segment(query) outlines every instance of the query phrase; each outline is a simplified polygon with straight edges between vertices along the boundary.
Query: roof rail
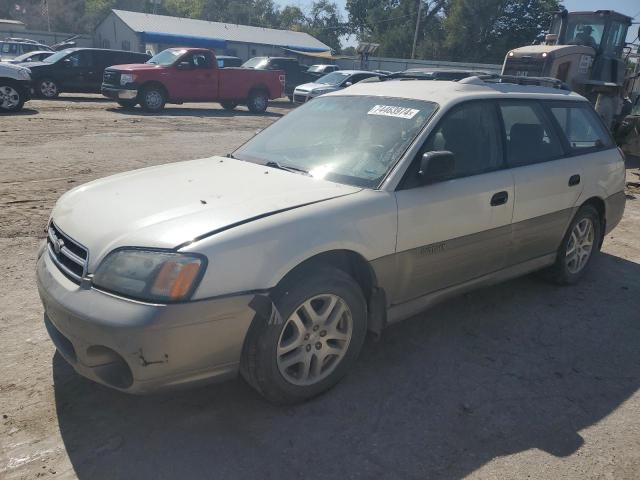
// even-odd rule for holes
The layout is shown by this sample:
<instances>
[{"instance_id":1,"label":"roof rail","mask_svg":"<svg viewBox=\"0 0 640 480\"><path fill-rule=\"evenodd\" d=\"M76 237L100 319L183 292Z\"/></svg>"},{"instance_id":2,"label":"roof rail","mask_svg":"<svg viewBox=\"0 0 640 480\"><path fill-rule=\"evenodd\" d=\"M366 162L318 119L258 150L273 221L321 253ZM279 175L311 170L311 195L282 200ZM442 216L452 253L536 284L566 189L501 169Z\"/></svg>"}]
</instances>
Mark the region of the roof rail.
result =
<instances>
[{"instance_id":1,"label":"roof rail","mask_svg":"<svg viewBox=\"0 0 640 480\"><path fill-rule=\"evenodd\" d=\"M6 41L17 42L31 44L41 45L41 43L37 41L29 39L22 38L16 37L7 37L3 40Z\"/></svg>"},{"instance_id":2,"label":"roof rail","mask_svg":"<svg viewBox=\"0 0 640 480\"><path fill-rule=\"evenodd\" d=\"M457 83L466 84L501 83L507 83L521 85L540 86L571 91L571 89L568 84L558 79L550 77L535 77L510 75L488 74L469 77L461 80Z\"/></svg>"}]
</instances>

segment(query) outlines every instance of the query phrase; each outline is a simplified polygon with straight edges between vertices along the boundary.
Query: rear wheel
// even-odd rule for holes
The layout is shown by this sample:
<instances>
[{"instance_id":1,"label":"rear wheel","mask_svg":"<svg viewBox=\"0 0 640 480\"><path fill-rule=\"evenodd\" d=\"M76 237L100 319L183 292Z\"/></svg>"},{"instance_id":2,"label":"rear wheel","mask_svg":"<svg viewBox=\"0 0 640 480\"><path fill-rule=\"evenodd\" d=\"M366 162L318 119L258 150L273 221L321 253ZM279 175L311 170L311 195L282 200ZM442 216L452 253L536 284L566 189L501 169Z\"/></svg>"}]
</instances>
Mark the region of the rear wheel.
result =
<instances>
[{"instance_id":1,"label":"rear wheel","mask_svg":"<svg viewBox=\"0 0 640 480\"><path fill-rule=\"evenodd\" d=\"M269 99L267 93L262 90L255 90L250 93L247 103L247 108L253 113L262 113L266 111L268 104Z\"/></svg>"},{"instance_id":2,"label":"rear wheel","mask_svg":"<svg viewBox=\"0 0 640 480\"><path fill-rule=\"evenodd\" d=\"M25 92L18 86L13 84L13 83L0 80L0 111L5 112L16 112L21 110L26 100Z\"/></svg>"},{"instance_id":3,"label":"rear wheel","mask_svg":"<svg viewBox=\"0 0 640 480\"><path fill-rule=\"evenodd\" d=\"M579 209L567 231L560 247L555 264L548 271L552 279L558 284L573 284L580 280L590 265L594 256L598 254L601 235L601 220L598 212L592 205L585 205Z\"/></svg>"},{"instance_id":4,"label":"rear wheel","mask_svg":"<svg viewBox=\"0 0 640 480\"><path fill-rule=\"evenodd\" d=\"M37 82L36 87L36 93L40 96L44 98L51 99L58 97L59 93L59 88L57 84L54 80L50 79L42 79Z\"/></svg>"},{"instance_id":5,"label":"rear wheel","mask_svg":"<svg viewBox=\"0 0 640 480\"><path fill-rule=\"evenodd\" d=\"M148 112L156 113L162 111L165 105L166 101L166 97L164 92L162 88L153 86L151 86L143 89L140 103L144 110Z\"/></svg>"},{"instance_id":6,"label":"rear wheel","mask_svg":"<svg viewBox=\"0 0 640 480\"><path fill-rule=\"evenodd\" d=\"M271 402L282 404L300 402L324 392L337 383L354 363L361 349L366 333L366 303L359 285L343 271L329 267L319 267L299 272L284 281L274 294L273 301L282 319L280 323L265 321L261 318L256 318L247 337L240 370L247 381Z\"/></svg>"},{"instance_id":7,"label":"rear wheel","mask_svg":"<svg viewBox=\"0 0 640 480\"><path fill-rule=\"evenodd\" d=\"M117 102L122 108L127 109L131 109L135 108L137 104L137 100L118 100Z\"/></svg>"},{"instance_id":8,"label":"rear wheel","mask_svg":"<svg viewBox=\"0 0 640 480\"><path fill-rule=\"evenodd\" d=\"M232 111L237 107L238 103L236 102L220 102L221 106L226 110L228 111Z\"/></svg>"}]
</instances>

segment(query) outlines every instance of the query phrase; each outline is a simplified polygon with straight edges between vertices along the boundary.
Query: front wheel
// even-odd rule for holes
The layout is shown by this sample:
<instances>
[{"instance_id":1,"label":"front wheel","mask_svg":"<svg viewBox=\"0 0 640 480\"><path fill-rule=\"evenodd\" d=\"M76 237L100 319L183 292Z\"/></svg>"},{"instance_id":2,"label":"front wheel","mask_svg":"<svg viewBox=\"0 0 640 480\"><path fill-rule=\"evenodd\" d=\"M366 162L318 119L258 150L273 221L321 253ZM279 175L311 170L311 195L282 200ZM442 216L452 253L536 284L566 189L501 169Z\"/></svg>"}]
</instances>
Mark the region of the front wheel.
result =
<instances>
[{"instance_id":1,"label":"front wheel","mask_svg":"<svg viewBox=\"0 0 640 480\"><path fill-rule=\"evenodd\" d=\"M273 301L282 319L280 323L265 321L257 316L248 334L241 363L241 371L247 381L271 402L279 404L291 404L311 398L331 388L345 375L358 356L366 334L366 303L361 289L351 276L340 270L329 267L318 267L299 272L284 280L273 296Z\"/></svg>"},{"instance_id":2,"label":"front wheel","mask_svg":"<svg viewBox=\"0 0 640 480\"><path fill-rule=\"evenodd\" d=\"M37 82L36 87L36 92L39 96L44 98L51 99L58 97L59 93L59 88L57 84L54 80L50 79L42 79Z\"/></svg>"},{"instance_id":3,"label":"front wheel","mask_svg":"<svg viewBox=\"0 0 640 480\"><path fill-rule=\"evenodd\" d=\"M269 99L267 93L263 91L260 90L256 91L252 91L249 96L247 103L248 109L253 113L262 113L266 111L268 104Z\"/></svg>"},{"instance_id":4,"label":"front wheel","mask_svg":"<svg viewBox=\"0 0 640 480\"><path fill-rule=\"evenodd\" d=\"M162 111L165 105L166 101L166 97L164 92L160 87L146 87L142 92L141 99L140 103L143 109L148 112L155 113Z\"/></svg>"},{"instance_id":5,"label":"front wheel","mask_svg":"<svg viewBox=\"0 0 640 480\"><path fill-rule=\"evenodd\" d=\"M7 112L16 112L21 110L26 100L25 94L21 88L13 84L0 81L0 111Z\"/></svg>"},{"instance_id":6,"label":"front wheel","mask_svg":"<svg viewBox=\"0 0 640 480\"><path fill-rule=\"evenodd\" d=\"M599 244L602 233L601 220L598 211L590 205L585 205L579 209L570 225L560 246L555 264L547 271L556 283L567 285L576 283L584 274L599 250Z\"/></svg>"}]
</instances>

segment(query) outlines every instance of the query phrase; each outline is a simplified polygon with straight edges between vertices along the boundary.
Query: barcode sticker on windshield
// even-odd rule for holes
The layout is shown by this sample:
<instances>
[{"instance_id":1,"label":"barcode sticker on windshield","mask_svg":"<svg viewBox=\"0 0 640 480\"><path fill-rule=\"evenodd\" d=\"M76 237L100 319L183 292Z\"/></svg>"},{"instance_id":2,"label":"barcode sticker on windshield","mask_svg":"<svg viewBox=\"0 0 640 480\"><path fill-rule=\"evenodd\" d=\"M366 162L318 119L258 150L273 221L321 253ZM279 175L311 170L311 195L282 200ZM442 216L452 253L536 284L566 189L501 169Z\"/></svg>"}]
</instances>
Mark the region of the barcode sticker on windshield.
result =
<instances>
[{"instance_id":1,"label":"barcode sticker on windshield","mask_svg":"<svg viewBox=\"0 0 640 480\"><path fill-rule=\"evenodd\" d=\"M419 111L418 109L414 109L406 107L393 106L383 105L375 105L372 109L368 111L368 115L378 115L394 117L399 118L410 119L414 117Z\"/></svg>"}]
</instances>

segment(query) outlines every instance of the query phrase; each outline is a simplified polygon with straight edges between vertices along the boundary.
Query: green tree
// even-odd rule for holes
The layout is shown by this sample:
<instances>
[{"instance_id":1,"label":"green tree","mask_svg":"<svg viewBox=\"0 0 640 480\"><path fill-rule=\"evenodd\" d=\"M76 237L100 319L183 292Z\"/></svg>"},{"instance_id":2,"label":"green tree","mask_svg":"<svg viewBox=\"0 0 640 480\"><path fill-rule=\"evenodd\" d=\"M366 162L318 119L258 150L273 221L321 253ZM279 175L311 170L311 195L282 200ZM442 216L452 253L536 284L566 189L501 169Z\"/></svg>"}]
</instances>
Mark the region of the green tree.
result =
<instances>
[{"instance_id":1,"label":"green tree","mask_svg":"<svg viewBox=\"0 0 640 480\"><path fill-rule=\"evenodd\" d=\"M305 26L301 29L327 45L337 52L341 51L341 44L340 37L348 32L348 28L343 22L337 4L328 0L319 0L313 3Z\"/></svg>"},{"instance_id":2,"label":"green tree","mask_svg":"<svg viewBox=\"0 0 640 480\"><path fill-rule=\"evenodd\" d=\"M507 50L519 46L529 44L548 27L552 13L559 9L559 0L451 0L443 26L445 31L444 54L453 61L501 62Z\"/></svg>"}]
</instances>

